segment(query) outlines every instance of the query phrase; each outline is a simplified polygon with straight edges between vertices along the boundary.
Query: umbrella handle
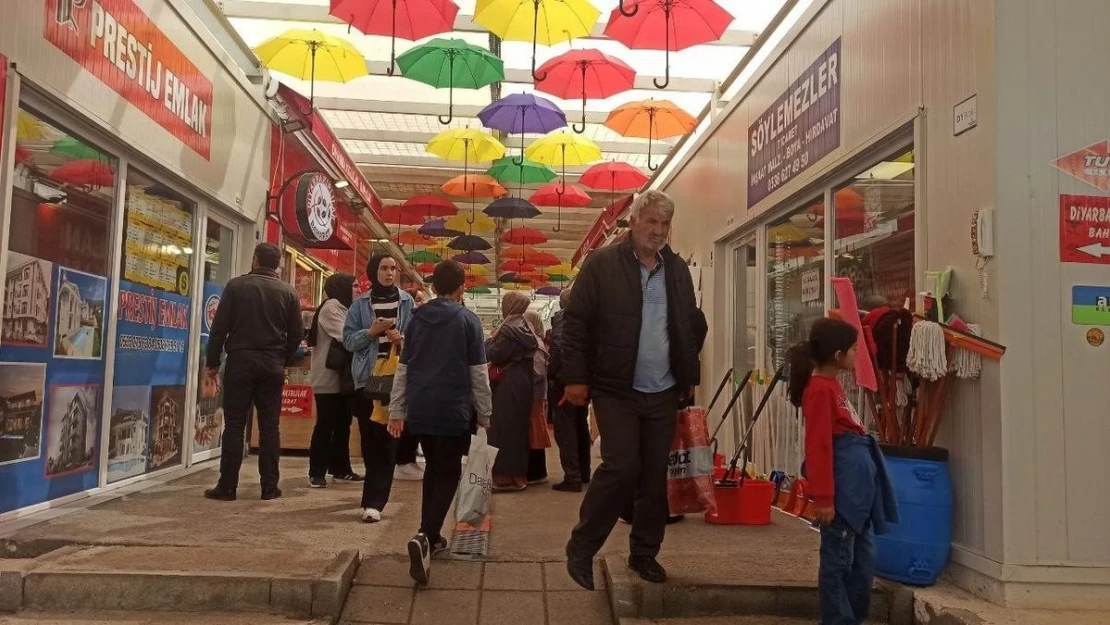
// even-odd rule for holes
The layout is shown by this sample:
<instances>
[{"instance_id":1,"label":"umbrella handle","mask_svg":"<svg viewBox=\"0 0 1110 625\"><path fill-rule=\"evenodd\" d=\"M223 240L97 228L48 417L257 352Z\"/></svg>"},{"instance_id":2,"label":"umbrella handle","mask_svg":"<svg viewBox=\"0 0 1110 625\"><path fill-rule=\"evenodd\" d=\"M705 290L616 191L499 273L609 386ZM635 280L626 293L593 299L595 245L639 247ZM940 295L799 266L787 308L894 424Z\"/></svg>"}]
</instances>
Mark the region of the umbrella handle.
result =
<instances>
[{"instance_id":1,"label":"umbrella handle","mask_svg":"<svg viewBox=\"0 0 1110 625\"><path fill-rule=\"evenodd\" d=\"M555 233L561 232L561 202L557 211L557 225L551 229Z\"/></svg>"},{"instance_id":2,"label":"umbrella handle","mask_svg":"<svg viewBox=\"0 0 1110 625\"><path fill-rule=\"evenodd\" d=\"M650 171L656 171L660 165L652 165L651 160L652 134L649 127L648 147L647 158L647 166Z\"/></svg>"},{"instance_id":3,"label":"umbrella handle","mask_svg":"<svg viewBox=\"0 0 1110 625\"><path fill-rule=\"evenodd\" d=\"M517 157L513 157L513 162L518 166L522 166L525 160L525 136L524 129L525 107L520 105L520 110L521 124L520 128L521 132L521 153L518 161Z\"/></svg>"},{"instance_id":4,"label":"umbrella handle","mask_svg":"<svg viewBox=\"0 0 1110 625\"><path fill-rule=\"evenodd\" d=\"M449 107L448 114L445 119L442 115L437 118L442 125L449 125L453 119L453 81L454 73L453 69L455 56L453 54L449 56L449 70L450 74L449 81Z\"/></svg>"},{"instance_id":5,"label":"umbrella handle","mask_svg":"<svg viewBox=\"0 0 1110 625\"><path fill-rule=\"evenodd\" d=\"M671 19L670 7L664 7L665 17L665 75L663 83L661 85L657 78L652 81L657 89L666 89L670 82L669 65L669 58L671 35L670 23Z\"/></svg>"},{"instance_id":6,"label":"umbrella handle","mask_svg":"<svg viewBox=\"0 0 1110 625\"><path fill-rule=\"evenodd\" d=\"M631 11L626 10L624 3L624 0L620 0L619 5L619 10L620 14L626 17L631 17L635 16L640 8L638 4L633 6Z\"/></svg>"},{"instance_id":7,"label":"umbrella handle","mask_svg":"<svg viewBox=\"0 0 1110 625\"><path fill-rule=\"evenodd\" d=\"M395 57L396 59L395 49L397 21L397 0L392 0L392 20L391 43L391 59L390 64L387 70L387 75L391 77L394 76L395 70Z\"/></svg>"},{"instance_id":8,"label":"umbrella handle","mask_svg":"<svg viewBox=\"0 0 1110 625\"><path fill-rule=\"evenodd\" d=\"M531 71L534 82L541 82L545 80L547 76L546 71L543 75L537 74L536 64L536 60L538 33L538 17L540 5L540 0L533 0L534 4L533 46L532 63L532 71Z\"/></svg>"},{"instance_id":9,"label":"umbrella handle","mask_svg":"<svg viewBox=\"0 0 1110 625\"><path fill-rule=\"evenodd\" d=\"M586 128L586 110L587 100L585 82L586 84L586 75L588 66L584 61L581 65L582 77L582 114L581 125L575 124L571 126L573 131L578 134L583 134ZM638 5L635 9L638 10Z\"/></svg>"}]
</instances>

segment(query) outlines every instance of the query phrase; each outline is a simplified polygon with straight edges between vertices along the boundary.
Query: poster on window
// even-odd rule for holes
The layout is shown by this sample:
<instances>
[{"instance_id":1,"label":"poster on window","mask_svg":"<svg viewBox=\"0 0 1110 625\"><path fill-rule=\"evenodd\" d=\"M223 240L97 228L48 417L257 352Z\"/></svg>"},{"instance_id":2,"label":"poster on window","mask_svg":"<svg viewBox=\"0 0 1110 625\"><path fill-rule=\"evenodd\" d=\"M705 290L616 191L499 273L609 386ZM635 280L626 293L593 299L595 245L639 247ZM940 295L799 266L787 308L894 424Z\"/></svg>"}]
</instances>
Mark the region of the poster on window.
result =
<instances>
[{"instance_id":1,"label":"poster on window","mask_svg":"<svg viewBox=\"0 0 1110 625\"><path fill-rule=\"evenodd\" d=\"M213 282L205 282L203 289L202 301L203 305L200 342L200 364L197 409L192 450L195 453L216 449L221 446L223 419L221 377L211 381L205 374L207 351L211 329L224 287Z\"/></svg>"},{"instance_id":2,"label":"poster on window","mask_svg":"<svg viewBox=\"0 0 1110 625\"><path fill-rule=\"evenodd\" d=\"M41 453L43 406L45 394L45 365L37 363L0 363L0 465L37 459Z\"/></svg>"}]
</instances>

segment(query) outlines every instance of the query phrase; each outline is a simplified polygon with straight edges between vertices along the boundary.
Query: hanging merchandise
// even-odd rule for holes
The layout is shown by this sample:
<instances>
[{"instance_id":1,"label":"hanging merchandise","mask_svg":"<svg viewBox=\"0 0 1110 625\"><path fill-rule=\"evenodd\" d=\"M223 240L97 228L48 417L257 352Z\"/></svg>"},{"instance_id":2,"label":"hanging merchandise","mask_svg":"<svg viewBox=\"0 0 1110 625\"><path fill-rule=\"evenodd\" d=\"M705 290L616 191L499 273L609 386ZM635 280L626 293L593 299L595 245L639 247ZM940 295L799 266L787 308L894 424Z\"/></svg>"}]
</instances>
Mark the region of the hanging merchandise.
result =
<instances>
[{"instance_id":1,"label":"hanging merchandise","mask_svg":"<svg viewBox=\"0 0 1110 625\"><path fill-rule=\"evenodd\" d=\"M981 373L982 363L982 356L978 353L974 351L962 348L956 348L952 357L951 367L957 378L962 379L977 379ZM982 332L981 326L977 324L969 324L967 330L968 333L976 336L980 336Z\"/></svg>"},{"instance_id":2,"label":"hanging merchandise","mask_svg":"<svg viewBox=\"0 0 1110 625\"><path fill-rule=\"evenodd\" d=\"M914 324L910 337L910 343L907 358L907 365L910 371L929 381L934 381L946 375L948 370L946 351L946 344L943 330L939 324L929 321L920 321Z\"/></svg>"}]
</instances>

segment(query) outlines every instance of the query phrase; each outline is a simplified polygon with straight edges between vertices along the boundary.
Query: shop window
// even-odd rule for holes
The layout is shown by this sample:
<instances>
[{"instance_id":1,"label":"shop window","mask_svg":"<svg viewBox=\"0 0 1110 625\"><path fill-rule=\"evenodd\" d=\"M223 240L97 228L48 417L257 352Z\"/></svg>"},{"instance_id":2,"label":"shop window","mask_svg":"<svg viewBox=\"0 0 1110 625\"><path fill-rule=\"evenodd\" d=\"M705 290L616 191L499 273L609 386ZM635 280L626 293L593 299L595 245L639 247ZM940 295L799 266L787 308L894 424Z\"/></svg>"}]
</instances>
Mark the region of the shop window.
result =
<instances>
[{"instance_id":1,"label":"shop window","mask_svg":"<svg viewBox=\"0 0 1110 625\"><path fill-rule=\"evenodd\" d=\"M4 304L0 338L0 485L0 513L97 487L104 374L104 326L110 277L108 244L115 204L118 161L113 156L27 106L17 111L16 144Z\"/></svg>"},{"instance_id":2,"label":"shop window","mask_svg":"<svg viewBox=\"0 0 1110 625\"><path fill-rule=\"evenodd\" d=\"M915 292L914 198L914 154L912 150L881 162L861 173L849 183L837 189L834 194L835 219L834 258L836 275L851 278L860 308L866 310L883 304L902 305L908 297L911 302Z\"/></svg>"},{"instance_id":3,"label":"shop window","mask_svg":"<svg viewBox=\"0 0 1110 625\"><path fill-rule=\"evenodd\" d=\"M113 482L182 463L186 409L186 390L194 281L192 271L194 252L193 202L146 174L132 167L127 176L114 377L108 443L108 482Z\"/></svg>"},{"instance_id":4,"label":"shop window","mask_svg":"<svg viewBox=\"0 0 1110 625\"><path fill-rule=\"evenodd\" d=\"M210 218L207 223L205 244L203 249L204 259L204 280L201 300L202 310L201 354L199 359L197 413L194 427L193 454L210 452L220 447L223 426L222 389L219 382L210 380L202 374L206 360L209 332L224 288L233 275L234 231Z\"/></svg>"},{"instance_id":5,"label":"shop window","mask_svg":"<svg viewBox=\"0 0 1110 625\"><path fill-rule=\"evenodd\" d=\"M776 370L786 363L786 351L795 343L806 337L813 322L824 314L824 220L825 210L823 201L817 200L770 225L767 234L768 307L767 314L767 365Z\"/></svg>"}]
</instances>

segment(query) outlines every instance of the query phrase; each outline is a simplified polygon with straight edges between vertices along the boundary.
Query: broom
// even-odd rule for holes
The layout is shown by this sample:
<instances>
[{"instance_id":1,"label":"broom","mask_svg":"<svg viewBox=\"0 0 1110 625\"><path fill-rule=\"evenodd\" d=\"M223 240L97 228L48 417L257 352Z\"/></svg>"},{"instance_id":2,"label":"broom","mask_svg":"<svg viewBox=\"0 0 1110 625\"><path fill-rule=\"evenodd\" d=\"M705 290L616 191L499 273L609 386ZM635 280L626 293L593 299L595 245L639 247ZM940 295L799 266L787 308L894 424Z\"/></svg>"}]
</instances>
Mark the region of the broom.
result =
<instances>
[{"instance_id":1,"label":"broom","mask_svg":"<svg viewBox=\"0 0 1110 625\"><path fill-rule=\"evenodd\" d=\"M741 471L741 476L738 482L732 479L737 467L740 457L746 450L755 425L773 393L779 381L785 377L786 366L784 365L777 370L753 415L745 434L732 459L729 467L725 474L717 484L723 486L742 485L746 475L746 471ZM733 398L734 403L738 395Z\"/></svg>"}]
</instances>

